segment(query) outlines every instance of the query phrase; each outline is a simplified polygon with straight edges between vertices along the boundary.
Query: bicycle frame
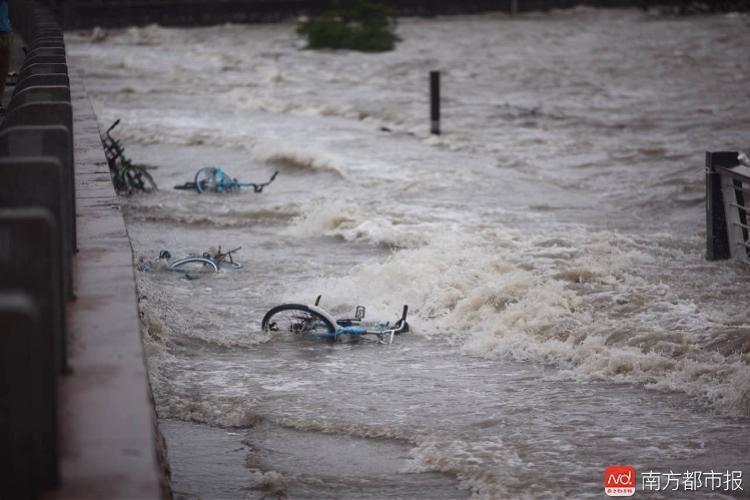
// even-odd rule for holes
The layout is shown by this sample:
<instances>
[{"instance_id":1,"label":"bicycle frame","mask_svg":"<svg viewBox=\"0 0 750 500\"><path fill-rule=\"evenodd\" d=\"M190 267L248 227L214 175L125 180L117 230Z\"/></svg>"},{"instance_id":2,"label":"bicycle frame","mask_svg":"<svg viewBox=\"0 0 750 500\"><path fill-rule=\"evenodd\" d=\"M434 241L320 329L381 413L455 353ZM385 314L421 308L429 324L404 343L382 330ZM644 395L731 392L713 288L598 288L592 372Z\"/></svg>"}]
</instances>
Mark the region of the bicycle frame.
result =
<instances>
[{"instance_id":1,"label":"bicycle frame","mask_svg":"<svg viewBox=\"0 0 750 500\"><path fill-rule=\"evenodd\" d=\"M361 325L339 326L334 334L327 335L330 337L336 338L343 335L349 335L361 337L367 335L375 335L380 343L386 343L383 338L387 337L387 343L392 345L394 336L397 333L401 333L405 328L405 322L401 323L398 327L391 328L387 328L388 322L382 325L384 329L371 330Z\"/></svg>"},{"instance_id":2,"label":"bicycle frame","mask_svg":"<svg viewBox=\"0 0 750 500\"><path fill-rule=\"evenodd\" d=\"M239 189L239 182L225 173L220 167L216 166L212 167L205 167L196 172L195 181L196 190L203 192L207 190L218 192L229 191ZM202 173L207 176L207 180L199 179Z\"/></svg>"},{"instance_id":3,"label":"bicycle frame","mask_svg":"<svg viewBox=\"0 0 750 500\"><path fill-rule=\"evenodd\" d=\"M107 158L111 171L116 167L115 161L124 155L124 150L119 142L111 136L111 131L120 123L120 119L118 119L105 131L105 138L102 138L102 142L105 150L105 157Z\"/></svg>"},{"instance_id":4,"label":"bicycle frame","mask_svg":"<svg viewBox=\"0 0 750 500\"><path fill-rule=\"evenodd\" d=\"M270 179L266 183L243 182L231 177L218 166L200 168L195 174L193 182L187 182L181 185L176 185L174 189L186 190L190 190L194 189L200 193L208 191L219 193L235 191L243 188L251 187L255 193L261 193L266 186L273 182L278 174L278 171L274 172Z\"/></svg>"}]
</instances>

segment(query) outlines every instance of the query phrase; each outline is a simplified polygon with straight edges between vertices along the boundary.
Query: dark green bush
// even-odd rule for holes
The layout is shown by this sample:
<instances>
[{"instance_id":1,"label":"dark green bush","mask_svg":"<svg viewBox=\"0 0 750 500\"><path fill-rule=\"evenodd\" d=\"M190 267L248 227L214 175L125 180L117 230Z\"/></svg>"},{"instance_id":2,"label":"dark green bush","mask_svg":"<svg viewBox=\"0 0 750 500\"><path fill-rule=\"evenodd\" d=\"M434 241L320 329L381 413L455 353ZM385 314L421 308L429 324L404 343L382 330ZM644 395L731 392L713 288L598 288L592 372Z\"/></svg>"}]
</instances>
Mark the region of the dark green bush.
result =
<instances>
[{"instance_id":1,"label":"dark green bush","mask_svg":"<svg viewBox=\"0 0 750 500\"><path fill-rule=\"evenodd\" d=\"M384 6L364 0L346 0L334 3L333 7L318 17L300 22L297 27L297 33L306 36L308 41L308 48L317 49L321 48L342 49L348 49L369 52L375 52L392 50L399 39L395 33L396 21Z\"/></svg>"}]
</instances>

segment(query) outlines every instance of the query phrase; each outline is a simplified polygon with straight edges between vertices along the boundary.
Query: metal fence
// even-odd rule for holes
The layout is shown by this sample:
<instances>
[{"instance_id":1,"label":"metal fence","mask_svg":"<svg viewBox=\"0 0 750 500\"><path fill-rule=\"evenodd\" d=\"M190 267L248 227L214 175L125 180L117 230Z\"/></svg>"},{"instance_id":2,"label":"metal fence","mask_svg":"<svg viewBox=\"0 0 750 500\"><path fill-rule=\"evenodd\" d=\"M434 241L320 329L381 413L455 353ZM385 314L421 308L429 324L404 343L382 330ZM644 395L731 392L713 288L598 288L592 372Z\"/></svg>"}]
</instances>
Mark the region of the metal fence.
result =
<instances>
[{"instance_id":1,"label":"metal fence","mask_svg":"<svg viewBox=\"0 0 750 500\"><path fill-rule=\"evenodd\" d=\"M750 212L750 205L745 201L750 195L750 162L745 155L738 152L706 152L706 220L707 260L717 260L735 258L750 265L750 227L748 219Z\"/></svg>"},{"instance_id":2,"label":"metal fence","mask_svg":"<svg viewBox=\"0 0 750 500\"><path fill-rule=\"evenodd\" d=\"M49 11L28 0L10 0L10 11L15 30L22 38L27 51L16 80L8 82L8 91L13 90L4 121L0 126L0 282L0 472L0 496L11 498L32 498L59 482L57 381L67 369L65 303L73 298L72 258L76 248L72 109L63 35Z\"/></svg>"}]
</instances>

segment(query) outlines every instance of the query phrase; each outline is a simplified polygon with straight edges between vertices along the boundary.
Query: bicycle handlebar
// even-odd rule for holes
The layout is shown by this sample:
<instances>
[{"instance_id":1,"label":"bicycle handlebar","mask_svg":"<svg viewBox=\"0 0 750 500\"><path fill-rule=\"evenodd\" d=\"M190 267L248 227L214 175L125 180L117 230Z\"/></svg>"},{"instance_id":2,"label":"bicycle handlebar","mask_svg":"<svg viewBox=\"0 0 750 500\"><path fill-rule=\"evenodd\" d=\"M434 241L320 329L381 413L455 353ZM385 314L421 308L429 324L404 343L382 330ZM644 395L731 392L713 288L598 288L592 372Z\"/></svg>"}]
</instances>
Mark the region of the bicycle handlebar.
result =
<instances>
[{"instance_id":1,"label":"bicycle handlebar","mask_svg":"<svg viewBox=\"0 0 750 500\"><path fill-rule=\"evenodd\" d=\"M232 253L239 251L243 247L238 247L234 249L224 252L221 251L221 247L220 245L216 253L212 258L218 262L222 262L228 257L231 263L232 261Z\"/></svg>"},{"instance_id":2,"label":"bicycle handlebar","mask_svg":"<svg viewBox=\"0 0 750 500\"><path fill-rule=\"evenodd\" d=\"M408 310L408 305L404 305L401 318L393 325L393 328L382 330L365 330L365 334L370 334L377 335L382 343L382 336L386 335L389 337L388 342L390 345L393 341L394 334L400 333L404 331L408 331L408 325L406 321Z\"/></svg>"},{"instance_id":3,"label":"bicycle handlebar","mask_svg":"<svg viewBox=\"0 0 750 500\"><path fill-rule=\"evenodd\" d=\"M118 119L107 129L106 134L108 137L109 135L109 133L120 123L120 119Z\"/></svg>"},{"instance_id":4,"label":"bicycle handlebar","mask_svg":"<svg viewBox=\"0 0 750 500\"><path fill-rule=\"evenodd\" d=\"M274 173L268 181L264 183L246 183L238 182L237 184L242 187L252 187L255 193L261 193L264 187L270 184L274 181L277 176L279 172L275 171Z\"/></svg>"},{"instance_id":5,"label":"bicycle handlebar","mask_svg":"<svg viewBox=\"0 0 750 500\"><path fill-rule=\"evenodd\" d=\"M236 248L222 253L220 250L217 254L219 256L231 256L232 253L239 251L242 247L238 247Z\"/></svg>"}]
</instances>

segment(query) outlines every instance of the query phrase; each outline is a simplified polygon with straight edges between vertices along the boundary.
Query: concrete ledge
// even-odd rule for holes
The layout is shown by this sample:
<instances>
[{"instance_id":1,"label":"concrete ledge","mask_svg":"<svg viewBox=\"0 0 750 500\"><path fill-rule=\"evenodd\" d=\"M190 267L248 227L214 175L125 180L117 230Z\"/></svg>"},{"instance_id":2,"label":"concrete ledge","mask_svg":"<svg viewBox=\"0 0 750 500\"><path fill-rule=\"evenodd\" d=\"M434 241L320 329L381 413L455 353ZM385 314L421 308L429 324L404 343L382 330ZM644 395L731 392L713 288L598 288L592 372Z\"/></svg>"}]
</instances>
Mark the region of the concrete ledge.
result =
<instances>
[{"instance_id":1,"label":"concrete ledge","mask_svg":"<svg viewBox=\"0 0 750 500\"><path fill-rule=\"evenodd\" d=\"M77 300L68 305L70 341L69 358L73 374L62 378L60 386L60 488L47 494L47 498L162 498L154 428L154 418L141 340L132 261L132 251L99 138L97 122L82 81L75 68L71 67L70 76L75 135L74 142L79 254L75 258L75 280Z\"/></svg>"}]
</instances>

